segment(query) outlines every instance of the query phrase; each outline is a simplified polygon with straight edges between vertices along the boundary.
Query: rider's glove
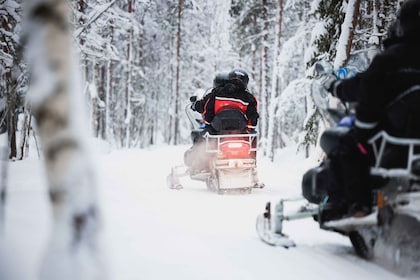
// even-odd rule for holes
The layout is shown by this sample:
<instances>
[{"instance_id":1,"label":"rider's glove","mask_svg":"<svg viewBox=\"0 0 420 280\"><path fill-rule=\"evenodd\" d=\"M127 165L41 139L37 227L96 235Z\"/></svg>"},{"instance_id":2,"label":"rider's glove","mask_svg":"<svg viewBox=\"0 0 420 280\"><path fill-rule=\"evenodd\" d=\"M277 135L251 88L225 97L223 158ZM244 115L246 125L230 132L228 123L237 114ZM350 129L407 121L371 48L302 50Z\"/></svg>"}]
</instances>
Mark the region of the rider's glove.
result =
<instances>
[{"instance_id":1,"label":"rider's glove","mask_svg":"<svg viewBox=\"0 0 420 280\"><path fill-rule=\"evenodd\" d=\"M196 111L196 110L195 106L197 101L197 96L190 96L189 101L190 99L191 104L190 108L194 111Z\"/></svg>"},{"instance_id":2,"label":"rider's glove","mask_svg":"<svg viewBox=\"0 0 420 280\"><path fill-rule=\"evenodd\" d=\"M355 117L354 115L344 116L338 123L337 126L344 127L349 127L349 128L353 127L355 121Z\"/></svg>"},{"instance_id":3,"label":"rider's glove","mask_svg":"<svg viewBox=\"0 0 420 280\"><path fill-rule=\"evenodd\" d=\"M320 78L320 82L323 87L329 92L331 92L334 96L334 84L337 80L337 78L335 74L329 73L331 74L326 74L321 76Z\"/></svg>"},{"instance_id":4,"label":"rider's glove","mask_svg":"<svg viewBox=\"0 0 420 280\"><path fill-rule=\"evenodd\" d=\"M196 102L193 102L190 107L192 109L190 110L196 111L196 107L195 109Z\"/></svg>"},{"instance_id":5,"label":"rider's glove","mask_svg":"<svg viewBox=\"0 0 420 280\"><path fill-rule=\"evenodd\" d=\"M254 129L248 129L248 133L251 134L255 134L258 132Z\"/></svg>"}]
</instances>

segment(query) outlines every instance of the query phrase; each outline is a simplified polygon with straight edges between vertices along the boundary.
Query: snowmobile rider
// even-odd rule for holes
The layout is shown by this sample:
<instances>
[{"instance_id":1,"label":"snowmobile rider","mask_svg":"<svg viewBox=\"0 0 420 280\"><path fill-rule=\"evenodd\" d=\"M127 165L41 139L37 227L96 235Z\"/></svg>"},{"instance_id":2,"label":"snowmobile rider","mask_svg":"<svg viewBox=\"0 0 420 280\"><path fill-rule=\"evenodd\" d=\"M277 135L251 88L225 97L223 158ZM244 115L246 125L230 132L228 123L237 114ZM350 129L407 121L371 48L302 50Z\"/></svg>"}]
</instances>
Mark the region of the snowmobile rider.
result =
<instances>
[{"instance_id":1,"label":"snowmobile rider","mask_svg":"<svg viewBox=\"0 0 420 280\"><path fill-rule=\"evenodd\" d=\"M215 115L219 112L225 109L236 109L244 114L248 121L248 131L252 132L255 130L259 116L257 109L257 102L255 98L247 89L249 78L247 72L241 69L236 69L228 73L228 80L225 85L216 88L207 96L205 104L204 103L203 118L204 122L211 132L211 127L209 127Z\"/></svg>"},{"instance_id":2,"label":"snowmobile rider","mask_svg":"<svg viewBox=\"0 0 420 280\"><path fill-rule=\"evenodd\" d=\"M184 154L184 161L187 166L195 166L195 168L200 169L205 166L204 162L199 155L203 153L203 148L201 144L204 140L203 136L207 133L215 134L215 130L212 128L211 123L215 115L223 109L236 109L243 113L248 121L248 132L254 133L259 115L257 112L257 103L255 98L247 89L249 78L246 71L239 69L235 69L227 74L223 73L217 74L213 82L214 87L210 93L206 95L200 100L196 100L195 96L189 97L192 102L191 109L201 113L203 118L204 128L201 132L192 134L193 146Z\"/></svg>"},{"instance_id":3,"label":"snowmobile rider","mask_svg":"<svg viewBox=\"0 0 420 280\"><path fill-rule=\"evenodd\" d=\"M383 129L387 130L386 124L381 122L384 118L388 105L398 96L415 85L420 85L420 0L407 0L402 5L399 11L396 22L390 28L387 39L383 42L384 50L375 56L367 70L347 80L337 80L335 76L325 77L323 85L331 94L344 102L356 102L356 110L355 119L352 127L349 131L345 140L329 156L337 181L334 192L328 189L330 202L337 216L344 215L360 217L370 213L372 206L372 179L369 173L369 169L372 162L372 153L366 141L377 132ZM416 130L415 135L410 137L420 138L420 132ZM403 137L408 135L395 135Z\"/></svg>"},{"instance_id":4,"label":"snowmobile rider","mask_svg":"<svg viewBox=\"0 0 420 280\"><path fill-rule=\"evenodd\" d=\"M192 101L191 109L200 113L203 113L205 104L208 100L212 92L217 89L224 86L228 81L229 79L229 73L225 72L221 72L216 75L213 81L213 87L212 91L208 94L204 95L201 100L197 100L197 96L191 96L190 98L191 103Z\"/></svg>"},{"instance_id":5,"label":"snowmobile rider","mask_svg":"<svg viewBox=\"0 0 420 280\"><path fill-rule=\"evenodd\" d=\"M225 73L221 73L217 74L213 82L214 86L213 90L209 94L205 95L202 99L198 100L194 96L189 99L193 102L191 108L197 112L202 113L205 126L203 133L207 132L211 133L214 132L210 124L216 114L224 109L237 109L245 115L248 121L248 132L254 132L256 127L259 116L257 109L257 102L255 98L247 89L249 78L247 72L241 69L235 69L227 74Z\"/></svg>"},{"instance_id":6,"label":"snowmobile rider","mask_svg":"<svg viewBox=\"0 0 420 280\"><path fill-rule=\"evenodd\" d=\"M204 107L206 103L210 97L213 92L219 88L223 87L228 81L229 80L227 72L221 72L216 75L213 81L213 87L210 93L204 95L201 99L197 100L197 96L192 96L190 97L191 107L190 107L192 110L202 114L204 111ZM204 135L206 131L202 131L201 133L193 132L191 134L191 138L194 145L196 142L200 142L203 140L202 136ZM202 126L204 128L207 126L203 123Z\"/></svg>"}]
</instances>

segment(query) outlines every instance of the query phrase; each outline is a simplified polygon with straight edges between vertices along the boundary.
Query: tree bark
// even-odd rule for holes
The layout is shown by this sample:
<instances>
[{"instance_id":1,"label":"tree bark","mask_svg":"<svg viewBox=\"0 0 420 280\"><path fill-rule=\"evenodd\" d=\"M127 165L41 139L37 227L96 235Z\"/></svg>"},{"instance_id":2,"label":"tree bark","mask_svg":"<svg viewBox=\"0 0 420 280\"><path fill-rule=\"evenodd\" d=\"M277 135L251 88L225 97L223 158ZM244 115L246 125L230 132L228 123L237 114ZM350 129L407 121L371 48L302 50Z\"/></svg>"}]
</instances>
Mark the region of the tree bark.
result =
<instances>
[{"instance_id":1,"label":"tree bark","mask_svg":"<svg viewBox=\"0 0 420 280\"><path fill-rule=\"evenodd\" d=\"M267 145L268 123L268 111L269 81L269 77L268 46L269 44L268 39L268 35L266 32L263 36L261 44L261 83L262 81L261 89L262 87L259 110L260 118L259 122L261 139L267 140L260 143L263 155L267 155ZM262 0L262 10L261 19L264 23L264 28L262 29L266 31L269 30L268 22L267 7L267 0Z\"/></svg>"},{"instance_id":2,"label":"tree bark","mask_svg":"<svg viewBox=\"0 0 420 280\"><path fill-rule=\"evenodd\" d=\"M127 65L126 76L127 78L125 95L126 93L125 123L126 127L125 128L125 147L128 148L130 147L131 137L131 120L132 116L131 99L132 91L131 93L132 83L132 60L133 54L132 56L133 48L133 29L130 25L128 32L129 39L127 45L127 55L126 53L127 61ZM133 10L132 7L132 0L128 0L128 14L132 14Z\"/></svg>"},{"instance_id":3,"label":"tree bark","mask_svg":"<svg viewBox=\"0 0 420 280\"><path fill-rule=\"evenodd\" d=\"M281 139L281 134L277 133L276 126L276 121L275 114L276 116L277 106L275 101L279 97L278 72L278 68L279 64L278 59L280 54L281 40L282 25L283 5L283 0L278 0L277 4L278 4L277 8L278 10L277 17L276 36L273 48L273 61L272 74L270 94L270 101L268 107L268 121L267 144L267 155L272 161L274 158L274 150L276 147L275 142L275 138Z\"/></svg>"},{"instance_id":4,"label":"tree bark","mask_svg":"<svg viewBox=\"0 0 420 280\"><path fill-rule=\"evenodd\" d=\"M8 68L8 72L6 74L6 84L7 106L7 131L8 137L9 155L9 159L16 159L17 155L17 140L16 136L17 126L17 118L16 113L17 109L15 88L16 90L16 82L12 78L11 74L12 70Z\"/></svg>"},{"instance_id":5,"label":"tree bark","mask_svg":"<svg viewBox=\"0 0 420 280\"><path fill-rule=\"evenodd\" d=\"M182 16L184 0L178 0L178 7L177 24L176 47L176 69L175 88L174 105L175 103L174 120L174 134L173 143L176 145L179 141L179 134L180 134L179 130L180 106L179 102L180 96L180 78L181 58L180 53L182 40Z\"/></svg>"},{"instance_id":6,"label":"tree bark","mask_svg":"<svg viewBox=\"0 0 420 280\"><path fill-rule=\"evenodd\" d=\"M31 128L31 124L32 118L30 110L26 107L24 111L24 119L21 133L20 150L19 156L19 160L21 160L27 156L27 152L29 148L29 140Z\"/></svg>"}]
</instances>

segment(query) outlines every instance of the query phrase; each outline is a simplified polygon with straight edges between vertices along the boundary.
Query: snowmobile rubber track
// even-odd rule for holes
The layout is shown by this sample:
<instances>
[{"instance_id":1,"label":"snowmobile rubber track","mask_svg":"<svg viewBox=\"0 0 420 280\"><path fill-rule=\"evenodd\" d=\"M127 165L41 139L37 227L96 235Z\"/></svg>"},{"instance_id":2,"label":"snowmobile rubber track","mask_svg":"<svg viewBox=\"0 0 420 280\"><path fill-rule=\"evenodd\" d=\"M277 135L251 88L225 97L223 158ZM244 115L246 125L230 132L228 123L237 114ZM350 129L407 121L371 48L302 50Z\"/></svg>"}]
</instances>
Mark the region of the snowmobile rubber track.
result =
<instances>
[{"instance_id":1,"label":"snowmobile rubber track","mask_svg":"<svg viewBox=\"0 0 420 280\"><path fill-rule=\"evenodd\" d=\"M371 260L373 258L373 254L372 249L370 249L362 235L360 234L356 231L351 231L349 234L349 238L354 249L357 255L362 258L367 260Z\"/></svg>"},{"instance_id":2,"label":"snowmobile rubber track","mask_svg":"<svg viewBox=\"0 0 420 280\"><path fill-rule=\"evenodd\" d=\"M225 195L223 194L232 195L238 195L247 194L251 194L252 190L252 188L237 188L233 189L218 189L217 192L219 194Z\"/></svg>"}]
</instances>

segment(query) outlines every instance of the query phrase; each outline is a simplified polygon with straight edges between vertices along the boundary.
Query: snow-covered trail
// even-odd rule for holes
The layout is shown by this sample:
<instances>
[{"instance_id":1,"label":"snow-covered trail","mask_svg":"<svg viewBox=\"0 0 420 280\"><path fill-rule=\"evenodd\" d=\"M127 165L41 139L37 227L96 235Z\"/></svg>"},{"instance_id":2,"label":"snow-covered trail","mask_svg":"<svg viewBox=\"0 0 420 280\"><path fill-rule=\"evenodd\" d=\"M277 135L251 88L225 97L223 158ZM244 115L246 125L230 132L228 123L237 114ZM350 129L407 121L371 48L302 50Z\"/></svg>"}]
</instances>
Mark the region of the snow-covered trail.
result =
<instances>
[{"instance_id":1,"label":"snow-covered trail","mask_svg":"<svg viewBox=\"0 0 420 280\"><path fill-rule=\"evenodd\" d=\"M108 172L104 176L106 189L104 193L105 215L107 222L108 243L114 266L113 274L115 279L277 279L352 279L400 279L373 264L361 260L355 256L348 240L336 234L322 231L317 228L317 224L309 220L293 222L285 226L285 231L291 235L298 244L298 248L286 249L267 246L258 239L255 229L255 217L262 212L267 201L277 201L280 197L295 196L300 192L301 173L314 164L295 157L293 150L284 154L284 161L274 164L261 160L259 166L261 180L268 186L263 190L255 190L249 195L217 195L206 190L204 183L183 179L184 190L169 190L166 185L166 176L173 165L182 163L183 153L188 147L160 147L146 151L122 151L109 155L102 168Z\"/></svg>"},{"instance_id":2,"label":"snow-covered trail","mask_svg":"<svg viewBox=\"0 0 420 280\"><path fill-rule=\"evenodd\" d=\"M294 151L285 151L280 162L271 163L263 159L259 160L260 179L266 184L266 188L261 190L255 189L250 195L218 195L207 191L204 183L183 179L184 190L169 190L165 183L171 166L182 163L183 153L187 146L173 147L156 147L145 150L123 150L101 155L98 161L99 172L102 185L100 195L104 221L104 243L107 254L110 280L165 279L195 280L200 279L230 279L370 279L392 280L401 278L373 264L362 260L355 256L349 241L340 235L319 230L316 223L309 219L287 223L284 230L298 243L296 248L287 249L270 247L259 240L255 231L255 218L263 209L267 201L277 202L278 198L299 195L301 174L314 164L295 156ZM25 267L25 279L34 280L47 239L51 220L41 165L38 160L30 160L12 163L10 170L10 189L5 238L21 266Z\"/></svg>"}]
</instances>

